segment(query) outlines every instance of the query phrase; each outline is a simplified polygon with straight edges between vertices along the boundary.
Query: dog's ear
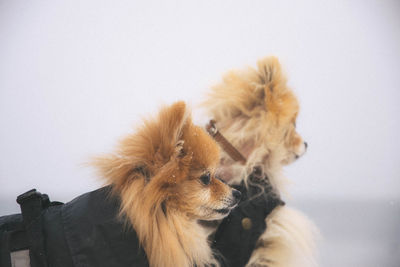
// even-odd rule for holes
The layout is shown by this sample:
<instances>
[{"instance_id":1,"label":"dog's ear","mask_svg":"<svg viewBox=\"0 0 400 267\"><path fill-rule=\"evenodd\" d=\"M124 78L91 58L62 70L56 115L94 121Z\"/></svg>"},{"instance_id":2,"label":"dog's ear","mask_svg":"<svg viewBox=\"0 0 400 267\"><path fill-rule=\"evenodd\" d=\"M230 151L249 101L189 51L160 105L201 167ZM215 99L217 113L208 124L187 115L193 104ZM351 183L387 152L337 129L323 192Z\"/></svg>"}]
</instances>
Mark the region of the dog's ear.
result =
<instances>
[{"instance_id":1,"label":"dog's ear","mask_svg":"<svg viewBox=\"0 0 400 267\"><path fill-rule=\"evenodd\" d=\"M184 127L187 127L191 122L190 113L184 102L180 101L170 106L164 108L160 111L158 120L159 134L160 139L157 150L163 157L167 159L176 152L177 145L182 144L182 138ZM179 153L184 153L184 151L180 151ZM182 148L182 145L178 146Z\"/></svg>"},{"instance_id":2,"label":"dog's ear","mask_svg":"<svg viewBox=\"0 0 400 267\"><path fill-rule=\"evenodd\" d=\"M122 139L116 151L112 154L94 158L92 163L108 181L118 186L128 182L135 177L143 177L147 180L151 177L159 166L166 163L175 153L178 157L184 154L183 145L181 141L184 128L191 124L190 114L184 102L178 102L170 106L165 107L161 110L157 118L153 119L145 120L143 124L134 135L132 134Z\"/></svg>"},{"instance_id":3,"label":"dog's ear","mask_svg":"<svg viewBox=\"0 0 400 267\"><path fill-rule=\"evenodd\" d=\"M284 117L292 116L292 113L296 113L298 109L298 104L296 99L294 95L291 90L287 86L287 80L285 76L282 72L282 69L278 59L275 57L268 57L261 60L257 63L259 78L260 82L262 86L260 86L261 93L264 98L264 103L267 111L277 115L281 118ZM291 114L284 114L288 112Z\"/></svg>"},{"instance_id":4,"label":"dog's ear","mask_svg":"<svg viewBox=\"0 0 400 267\"><path fill-rule=\"evenodd\" d=\"M279 93L279 91L285 90L286 86L286 77L282 74L282 70L279 61L276 57L267 57L257 62L258 71L260 82L264 87L267 92L267 88L272 94Z\"/></svg>"}]
</instances>

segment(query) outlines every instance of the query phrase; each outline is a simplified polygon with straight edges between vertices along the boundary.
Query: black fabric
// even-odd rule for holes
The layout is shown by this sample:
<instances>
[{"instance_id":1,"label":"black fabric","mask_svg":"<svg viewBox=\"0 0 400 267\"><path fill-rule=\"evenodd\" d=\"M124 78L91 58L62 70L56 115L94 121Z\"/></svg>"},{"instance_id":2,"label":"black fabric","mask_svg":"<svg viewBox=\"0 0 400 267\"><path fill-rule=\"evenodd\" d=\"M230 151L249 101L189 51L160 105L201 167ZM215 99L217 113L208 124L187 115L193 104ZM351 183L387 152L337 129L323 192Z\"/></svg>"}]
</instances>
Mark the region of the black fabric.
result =
<instances>
[{"instance_id":1,"label":"black fabric","mask_svg":"<svg viewBox=\"0 0 400 267\"><path fill-rule=\"evenodd\" d=\"M129 227L124 222L118 215L119 207L119 200L110 194L110 187L105 187L95 191L85 194L64 205L59 209L55 208L46 210L45 219L45 233L47 242L48 260L50 266L59 267L97 267L148 266L148 262L144 250L140 247L136 233Z\"/></svg>"},{"instance_id":2,"label":"black fabric","mask_svg":"<svg viewBox=\"0 0 400 267\"><path fill-rule=\"evenodd\" d=\"M139 247L139 242L136 233L129 227L118 217L119 205L119 200L110 194L110 187L105 187L88 194L86 194L65 205L62 210L62 217L66 240L69 246L74 266L96 266L100 267L135 266L149 266L143 248Z\"/></svg>"},{"instance_id":3,"label":"black fabric","mask_svg":"<svg viewBox=\"0 0 400 267\"><path fill-rule=\"evenodd\" d=\"M238 206L221 223L216 232L213 244L213 248L219 252L220 261L226 266L235 267L242 267L246 265L255 247L257 241L266 228L265 218L271 213L273 209L279 205L284 205L284 203L274 191L268 181L268 177L262 178L261 170L255 169L248 179L248 187L243 182L239 185L233 186L242 193L242 199ZM246 219L245 228L243 225L243 219Z\"/></svg>"},{"instance_id":4,"label":"black fabric","mask_svg":"<svg viewBox=\"0 0 400 267\"><path fill-rule=\"evenodd\" d=\"M46 252L44 248L44 242L42 218L42 211L48 206L50 202L48 196L44 194L37 192L35 188L17 197L17 202L20 204L25 232L26 237L29 245L29 253L31 261L31 267L47 267L47 261Z\"/></svg>"},{"instance_id":5,"label":"black fabric","mask_svg":"<svg viewBox=\"0 0 400 267\"><path fill-rule=\"evenodd\" d=\"M0 267L6 267L11 266L11 262L10 253L12 251L25 249L29 246L25 232L22 220L22 214L15 214L11 215L0 217Z\"/></svg>"},{"instance_id":6,"label":"black fabric","mask_svg":"<svg viewBox=\"0 0 400 267\"><path fill-rule=\"evenodd\" d=\"M11 266L10 257L10 252L22 249L26 249L28 244L30 251L31 266L42 267L48 266L55 267L116 267L129 266L148 267L148 262L144 250L140 247L136 233L118 216L119 206L119 200L110 194L110 187L104 187L94 191L84 194L70 202L63 205L54 202L45 206L40 214L28 219L30 226L40 219L41 223L39 232L35 225L35 236L40 243L44 245L44 250L38 249L38 244L32 241L29 235L29 227L27 228L21 215L13 215L0 217L0 242L1 267ZM29 217L37 212L33 210L25 214ZM41 258L36 257L37 254L45 256L45 261ZM25 239L20 234L26 234ZM19 242L16 237L22 237ZM32 205L37 206L33 201L30 205Z\"/></svg>"},{"instance_id":7,"label":"black fabric","mask_svg":"<svg viewBox=\"0 0 400 267\"><path fill-rule=\"evenodd\" d=\"M148 267L148 262L144 250L139 244L138 238L134 230L125 223L118 215L120 200L110 194L111 187L105 187L82 195L68 203L62 205L56 202L42 201L42 210L39 215L33 216L36 212L29 212L30 222L40 222L40 227L36 224L35 233L39 241L44 247L45 263L36 257L31 257L31 266L42 267L48 266L55 267L120 267L127 266ZM277 205L284 204L272 191L271 187L255 172L250 178L248 188L243 184L234 187L242 192L242 201L222 223L216 233L213 248L217 250L218 259L222 266L245 266L254 248L256 241L265 229L265 218ZM11 266L9 252L29 248L37 251L38 246L30 244L32 240L20 214L0 217L0 267ZM251 219L252 227L247 230L242 228L242 219L246 217Z\"/></svg>"}]
</instances>

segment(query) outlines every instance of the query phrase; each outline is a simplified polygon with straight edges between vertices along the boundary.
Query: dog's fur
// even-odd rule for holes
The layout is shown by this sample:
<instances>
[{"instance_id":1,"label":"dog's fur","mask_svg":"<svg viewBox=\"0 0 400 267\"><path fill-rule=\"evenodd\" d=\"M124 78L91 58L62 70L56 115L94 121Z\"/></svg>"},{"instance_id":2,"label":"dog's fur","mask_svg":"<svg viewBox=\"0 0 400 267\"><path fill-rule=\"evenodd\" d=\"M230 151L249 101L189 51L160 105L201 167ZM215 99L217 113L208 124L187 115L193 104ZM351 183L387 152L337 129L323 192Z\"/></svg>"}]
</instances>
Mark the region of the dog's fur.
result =
<instances>
[{"instance_id":1,"label":"dog's fur","mask_svg":"<svg viewBox=\"0 0 400 267\"><path fill-rule=\"evenodd\" d=\"M184 102L178 102L173 105L162 109L157 118L145 121L137 132L123 139L115 153L111 155L97 158L95 164L109 183L113 185L114 191L121 199L121 214L127 218L137 233L151 266L175 267L200 266L205 266L212 263L218 265L214 260L207 238L207 232L198 224L197 220L212 220L224 218L238 202L238 192L214 177L214 173L219 162L219 147L200 127L193 125L188 111Z\"/></svg>"},{"instance_id":2,"label":"dog's fur","mask_svg":"<svg viewBox=\"0 0 400 267\"><path fill-rule=\"evenodd\" d=\"M255 166L261 167L277 193L283 192L284 179L282 175L282 167L292 162L305 153L307 145L296 131L296 119L299 109L298 101L292 91L288 88L286 79L282 72L279 62L275 57L268 57L258 62L257 69L249 68L242 71L232 71L225 75L221 83L213 87L204 104L211 118L215 119L219 130L247 159L246 165L234 162L226 153L222 153L220 161L222 171L220 175L230 183L235 184L247 178ZM316 232L316 228L312 222L299 212L286 206L279 206L266 219L267 229L261 236L247 266L287 267L292 266L315 266L313 237Z\"/></svg>"}]
</instances>

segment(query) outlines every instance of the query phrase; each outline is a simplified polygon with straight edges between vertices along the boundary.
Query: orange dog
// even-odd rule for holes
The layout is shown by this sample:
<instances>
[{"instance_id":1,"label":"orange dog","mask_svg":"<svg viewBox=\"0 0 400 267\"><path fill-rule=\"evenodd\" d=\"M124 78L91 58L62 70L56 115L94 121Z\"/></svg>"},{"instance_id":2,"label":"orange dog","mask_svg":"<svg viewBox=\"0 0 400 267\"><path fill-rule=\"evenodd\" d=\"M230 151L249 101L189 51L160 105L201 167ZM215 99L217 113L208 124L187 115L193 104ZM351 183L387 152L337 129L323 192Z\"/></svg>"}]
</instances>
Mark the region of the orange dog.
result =
<instances>
[{"instance_id":1,"label":"orange dog","mask_svg":"<svg viewBox=\"0 0 400 267\"><path fill-rule=\"evenodd\" d=\"M125 215L134 228L145 251L151 267L162 266L166 267L179 266L183 267L192 266L205 266L211 264L217 264L214 259L207 238L207 232L198 224L197 220L214 220L224 218L238 202L240 197L240 193L214 177L219 160L219 148L208 134L199 127L193 125L188 110L183 102L178 102L173 105L162 109L156 119L148 120L134 133L123 140L114 154L96 159L95 164L109 183L113 186L114 192L121 197L121 213Z\"/></svg>"}]
</instances>

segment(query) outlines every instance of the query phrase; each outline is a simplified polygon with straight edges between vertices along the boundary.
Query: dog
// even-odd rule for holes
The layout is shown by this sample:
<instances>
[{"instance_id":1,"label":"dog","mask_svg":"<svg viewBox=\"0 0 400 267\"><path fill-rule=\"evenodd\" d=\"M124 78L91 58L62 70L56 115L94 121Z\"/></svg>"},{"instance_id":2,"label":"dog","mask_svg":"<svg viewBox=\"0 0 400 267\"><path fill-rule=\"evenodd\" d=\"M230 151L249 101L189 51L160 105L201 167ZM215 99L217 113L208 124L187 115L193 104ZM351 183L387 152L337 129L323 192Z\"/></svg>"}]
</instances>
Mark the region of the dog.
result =
<instances>
[{"instance_id":1,"label":"dog","mask_svg":"<svg viewBox=\"0 0 400 267\"><path fill-rule=\"evenodd\" d=\"M259 169L267 179L273 190L273 193L279 196L284 192L285 179L282 174L282 168L300 158L307 151L307 144L296 131L296 120L299 110L298 100L291 89L287 85L287 79L283 73L278 59L274 57L268 57L258 61L256 69L250 68L240 71L232 71L226 74L221 82L212 88L203 104L209 116L215 120L216 128L246 160L241 162L233 159L229 153L222 151L220 162L220 176L231 185L236 185L242 182L249 184L248 178L255 168ZM265 219L267 227L258 240L246 266L286 267L291 266L316 266L315 253L315 237L319 234L316 226L302 213L285 205L278 205Z\"/></svg>"},{"instance_id":2,"label":"dog","mask_svg":"<svg viewBox=\"0 0 400 267\"><path fill-rule=\"evenodd\" d=\"M230 187L215 176L220 157L219 147L211 137L200 127L193 125L190 113L184 102L178 102L168 107L164 107L156 118L144 121L143 125L134 133L123 139L114 153L109 155L97 157L93 162L108 184L112 184L113 192L121 198L121 215L125 216L136 232L140 243L143 247L150 265L155 267L162 266L166 267L179 266L218 266L207 238L208 234L198 222L200 220L216 220L224 218L237 204L240 198L240 192Z\"/></svg>"}]
</instances>

